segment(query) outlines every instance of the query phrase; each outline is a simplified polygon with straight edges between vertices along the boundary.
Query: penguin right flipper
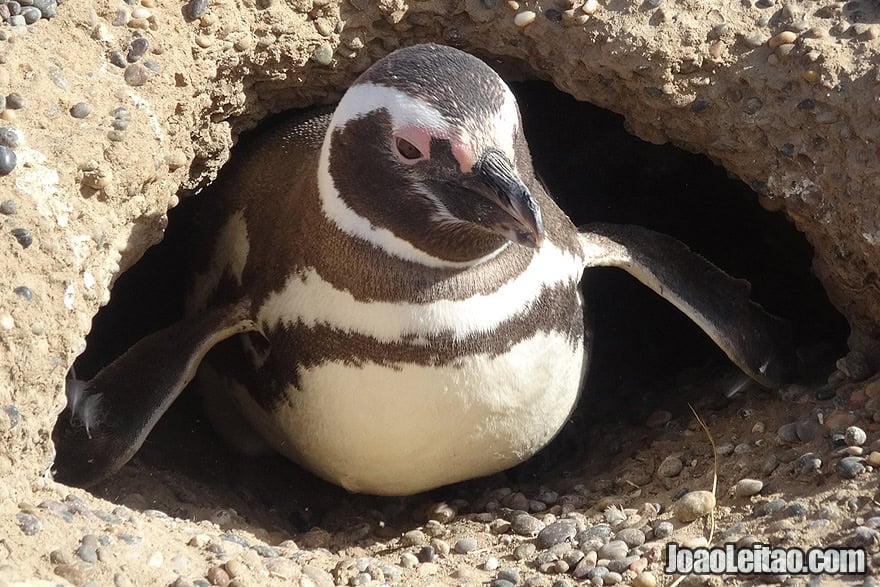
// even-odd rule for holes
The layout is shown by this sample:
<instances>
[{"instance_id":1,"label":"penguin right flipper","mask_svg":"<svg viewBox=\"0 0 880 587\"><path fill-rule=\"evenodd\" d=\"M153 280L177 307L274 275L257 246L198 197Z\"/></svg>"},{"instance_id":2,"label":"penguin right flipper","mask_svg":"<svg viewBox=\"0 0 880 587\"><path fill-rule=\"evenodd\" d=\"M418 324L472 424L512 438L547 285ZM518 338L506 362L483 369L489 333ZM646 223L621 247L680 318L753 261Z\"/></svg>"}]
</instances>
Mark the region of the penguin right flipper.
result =
<instances>
[{"instance_id":1,"label":"penguin right flipper","mask_svg":"<svg viewBox=\"0 0 880 587\"><path fill-rule=\"evenodd\" d=\"M794 349L789 328L786 322L768 313L750 298L750 285L747 281L733 278L674 238L638 226L597 223L580 227L579 238L587 267L610 266L623 269L682 311L710 337L740 369L762 385L775 388L790 380L794 374Z\"/></svg>"},{"instance_id":2,"label":"penguin right flipper","mask_svg":"<svg viewBox=\"0 0 880 587\"><path fill-rule=\"evenodd\" d=\"M193 377L202 359L217 343L239 333L258 330L253 320L249 301L223 306L184 320L143 338L87 382L67 380L67 406L59 418L52 437L57 451L52 473L55 480L66 484L85 487L94 484L117 471L135 455L154 426Z\"/></svg>"}]
</instances>

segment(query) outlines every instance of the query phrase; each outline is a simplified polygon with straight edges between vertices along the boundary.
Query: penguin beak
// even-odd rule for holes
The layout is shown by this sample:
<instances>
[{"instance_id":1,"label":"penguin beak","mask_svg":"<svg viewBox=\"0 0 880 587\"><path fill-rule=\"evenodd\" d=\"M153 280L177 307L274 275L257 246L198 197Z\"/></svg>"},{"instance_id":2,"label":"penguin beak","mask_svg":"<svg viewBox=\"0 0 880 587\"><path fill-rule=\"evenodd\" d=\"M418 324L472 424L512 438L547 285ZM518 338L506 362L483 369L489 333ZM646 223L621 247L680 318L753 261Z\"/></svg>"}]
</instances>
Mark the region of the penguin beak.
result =
<instances>
[{"instance_id":1,"label":"penguin beak","mask_svg":"<svg viewBox=\"0 0 880 587\"><path fill-rule=\"evenodd\" d=\"M470 188L492 202L503 214L486 222L486 227L521 245L532 248L539 248L544 238L544 228L540 208L531 193L518 176L507 156L497 149L487 149L473 167Z\"/></svg>"}]
</instances>

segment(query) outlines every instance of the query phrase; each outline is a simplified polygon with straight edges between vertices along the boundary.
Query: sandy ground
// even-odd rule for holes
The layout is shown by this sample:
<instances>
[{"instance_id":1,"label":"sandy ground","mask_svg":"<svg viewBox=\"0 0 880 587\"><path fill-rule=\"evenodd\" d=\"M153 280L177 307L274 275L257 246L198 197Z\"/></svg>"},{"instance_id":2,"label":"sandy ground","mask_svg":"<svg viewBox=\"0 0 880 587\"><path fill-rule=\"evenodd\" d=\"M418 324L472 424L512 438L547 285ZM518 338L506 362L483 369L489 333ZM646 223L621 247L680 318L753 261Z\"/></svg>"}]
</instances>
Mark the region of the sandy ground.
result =
<instances>
[{"instance_id":1,"label":"sandy ground","mask_svg":"<svg viewBox=\"0 0 880 587\"><path fill-rule=\"evenodd\" d=\"M349 496L276 459L244 463L220 451L196 412L183 406L132 466L92 493L55 484L44 475L51 462L50 430L62 405L64 376L80 351L98 306L108 301L110 284L161 236L167 209L208 182L227 157L235 135L270 112L331 100L354 74L399 43L423 38L463 45L480 53L522 59L529 67L500 66L550 79L571 94L626 113L628 127L640 137L708 153L755 189L764 208L784 211L816 248L816 272L855 329L851 343L865 349L880 306L875 280L877 117L878 8L870 2L777 5L773 2L717 7L698 2L600 3L590 18L572 23L565 4L528 2L515 9L496 2L361 2L213 3L199 20L180 5L146 0L132 6L108 1L60 4L57 18L19 27L0 25L0 90L7 96L2 125L22 135L2 140L18 155L16 168L0 180L0 208L4 253L0 258L0 436L0 584L151 585L224 584L475 584L512 579L532 585L618 580L587 568L608 558L603 545L629 527L627 554L637 558L620 570L620 582L673 582L661 569L663 544L711 536L704 517L686 525L675 517L680 492L711 489L715 458L709 443L684 402L690 398L705 419L719 449L714 544L744 539L795 547L842 544L865 548L872 574L877 572L878 390L869 362L852 361L818 369L834 383L817 398L817 388L788 387L777 393L751 389L728 401L717 401L733 377L712 367L664 380L667 403L652 386L636 387L631 402L580 417L543 458L507 474L401 500ZM731 492L744 477L762 481L761 493L745 499ZM542 523L562 532L561 546L533 535ZM131 65L125 60L135 39L148 38L148 50ZM852 424L867 434L859 447L838 437ZM807 578L738 578L739 583L806 582ZM537 21L522 29L513 22L514 14L534 10ZM84 119L71 114L81 101L90 107Z\"/></svg>"}]
</instances>

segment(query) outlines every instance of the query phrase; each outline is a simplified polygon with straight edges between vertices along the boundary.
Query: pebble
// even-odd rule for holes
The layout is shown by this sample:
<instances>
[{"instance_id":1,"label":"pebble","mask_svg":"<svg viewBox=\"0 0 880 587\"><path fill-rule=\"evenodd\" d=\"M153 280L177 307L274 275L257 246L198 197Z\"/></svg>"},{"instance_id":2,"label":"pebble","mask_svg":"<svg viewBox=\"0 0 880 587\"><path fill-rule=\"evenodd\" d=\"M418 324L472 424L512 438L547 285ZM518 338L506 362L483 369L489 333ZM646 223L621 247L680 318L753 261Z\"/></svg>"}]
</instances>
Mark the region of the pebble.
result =
<instances>
[{"instance_id":1,"label":"pebble","mask_svg":"<svg viewBox=\"0 0 880 587\"><path fill-rule=\"evenodd\" d=\"M657 470L657 475L662 478L670 478L679 475L683 469L683 464L680 458L674 455L669 455L660 464Z\"/></svg>"},{"instance_id":2,"label":"pebble","mask_svg":"<svg viewBox=\"0 0 880 587\"><path fill-rule=\"evenodd\" d=\"M775 49L780 46L786 44L792 44L797 38L797 33L790 31L783 31L774 36L769 39L768 43L769 47Z\"/></svg>"},{"instance_id":3,"label":"pebble","mask_svg":"<svg viewBox=\"0 0 880 587\"><path fill-rule=\"evenodd\" d=\"M421 530L412 530L403 534L401 538L401 544L407 547L424 545L428 543L427 535Z\"/></svg>"},{"instance_id":4,"label":"pebble","mask_svg":"<svg viewBox=\"0 0 880 587\"><path fill-rule=\"evenodd\" d=\"M848 446L862 446L867 440L867 436L864 430L856 426L850 426L845 431L845 441Z\"/></svg>"},{"instance_id":5,"label":"pebble","mask_svg":"<svg viewBox=\"0 0 880 587\"><path fill-rule=\"evenodd\" d=\"M26 24L32 24L36 22L42 18L42 13L36 8L31 6L22 8L21 14Z\"/></svg>"},{"instance_id":6,"label":"pebble","mask_svg":"<svg viewBox=\"0 0 880 587\"><path fill-rule=\"evenodd\" d=\"M127 84L134 87L139 87L145 85L148 77L147 69L139 64L135 63L127 66L124 73L124 78Z\"/></svg>"},{"instance_id":7,"label":"pebble","mask_svg":"<svg viewBox=\"0 0 880 587\"><path fill-rule=\"evenodd\" d=\"M0 214L7 215L12 215L16 214L17 210L17 205L16 200L8 199L0 202Z\"/></svg>"},{"instance_id":8,"label":"pebble","mask_svg":"<svg viewBox=\"0 0 880 587\"><path fill-rule=\"evenodd\" d=\"M498 559L493 556L489 556L486 560L483 565L483 569L487 571L493 571L497 570L500 564Z\"/></svg>"},{"instance_id":9,"label":"pebble","mask_svg":"<svg viewBox=\"0 0 880 587\"><path fill-rule=\"evenodd\" d=\"M654 527L654 537L659 539L667 537L671 535L674 530L674 527L672 523L668 521L664 521L657 523Z\"/></svg>"},{"instance_id":10,"label":"pebble","mask_svg":"<svg viewBox=\"0 0 880 587\"><path fill-rule=\"evenodd\" d=\"M786 443L793 444L798 443L800 439L797 432L797 422L792 422L783 425L778 429L777 434L780 440Z\"/></svg>"},{"instance_id":11,"label":"pebble","mask_svg":"<svg viewBox=\"0 0 880 587\"><path fill-rule=\"evenodd\" d=\"M785 507L786 503L784 499L775 499L761 504L754 508L753 512L756 517L761 517L769 515L779 511Z\"/></svg>"},{"instance_id":12,"label":"pebble","mask_svg":"<svg viewBox=\"0 0 880 587\"><path fill-rule=\"evenodd\" d=\"M417 555L418 559L421 563L429 563L433 562L436 556L435 549L431 546L423 546L419 551Z\"/></svg>"},{"instance_id":13,"label":"pebble","mask_svg":"<svg viewBox=\"0 0 880 587\"><path fill-rule=\"evenodd\" d=\"M532 24L536 20L537 16L535 12L530 10L526 10L519 13L515 15L514 19L514 23L517 27L524 28Z\"/></svg>"},{"instance_id":14,"label":"pebble","mask_svg":"<svg viewBox=\"0 0 880 587\"><path fill-rule=\"evenodd\" d=\"M522 536L533 537L537 535L540 531L544 529L545 524L536 518L528 514L520 514L513 519L512 528L515 533Z\"/></svg>"},{"instance_id":15,"label":"pebble","mask_svg":"<svg viewBox=\"0 0 880 587\"><path fill-rule=\"evenodd\" d=\"M561 519L543 528L538 534L536 540L536 545L542 549L547 549L561 543L567 542L574 538L577 531L577 526L574 520L566 519Z\"/></svg>"},{"instance_id":16,"label":"pebble","mask_svg":"<svg viewBox=\"0 0 880 587\"><path fill-rule=\"evenodd\" d=\"M123 69L127 66L127 62L125 56L119 51L113 50L108 55L108 59L112 65Z\"/></svg>"},{"instance_id":17,"label":"pebble","mask_svg":"<svg viewBox=\"0 0 880 587\"><path fill-rule=\"evenodd\" d=\"M41 16L48 19L56 17L57 11L57 0L32 0L32 5L41 12Z\"/></svg>"},{"instance_id":18,"label":"pebble","mask_svg":"<svg viewBox=\"0 0 880 587\"><path fill-rule=\"evenodd\" d=\"M865 471L862 457L845 457L838 462L836 468L837 471L840 476L845 479L853 479Z\"/></svg>"},{"instance_id":19,"label":"pebble","mask_svg":"<svg viewBox=\"0 0 880 587\"><path fill-rule=\"evenodd\" d=\"M807 508L803 504L797 503L791 503L784 510L782 515L785 517L801 517L806 516L807 512Z\"/></svg>"},{"instance_id":20,"label":"pebble","mask_svg":"<svg viewBox=\"0 0 880 587\"><path fill-rule=\"evenodd\" d=\"M25 228L16 228L11 231L12 234L23 248L28 248L33 242L33 238L29 231Z\"/></svg>"},{"instance_id":21,"label":"pebble","mask_svg":"<svg viewBox=\"0 0 880 587\"><path fill-rule=\"evenodd\" d=\"M669 411L659 410L652 413L647 419L645 423L648 428L654 429L663 427L671 421L672 415Z\"/></svg>"},{"instance_id":22,"label":"pebble","mask_svg":"<svg viewBox=\"0 0 880 587\"><path fill-rule=\"evenodd\" d=\"M209 0L190 0L186 6L188 16L192 19L197 19L204 15L208 8L209 4Z\"/></svg>"},{"instance_id":23,"label":"pebble","mask_svg":"<svg viewBox=\"0 0 880 587\"><path fill-rule=\"evenodd\" d=\"M615 585L621 582L624 579L620 573L612 571L609 571L603 578L604 585Z\"/></svg>"},{"instance_id":24,"label":"pebble","mask_svg":"<svg viewBox=\"0 0 880 587\"><path fill-rule=\"evenodd\" d=\"M20 146L24 142L24 137L20 130L10 127L0 127L0 146L10 147L10 149L14 149Z\"/></svg>"},{"instance_id":25,"label":"pebble","mask_svg":"<svg viewBox=\"0 0 880 587\"><path fill-rule=\"evenodd\" d=\"M633 579L632 583L632 587L656 587L658 581L651 571L646 571L641 573Z\"/></svg>"},{"instance_id":26,"label":"pebble","mask_svg":"<svg viewBox=\"0 0 880 587\"><path fill-rule=\"evenodd\" d=\"M528 542L521 544L514 549L514 557L518 560L522 561L531 559L535 555L537 548L534 543Z\"/></svg>"},{"instance_id":27,"label":"pebble","mask_svg":"<svg viewBox=\"0 0 880 587\"><path fill-rule=\"evenodd\" d=\"M627 543L621 540L613 540L604 545L598 550L597 554L600 559L609 559L614 560L623 559L627 554L629 550Z\"/></svg>"},{"instance_id":28,"label":"pebble","mask_svg":"<svg viewBox=\"0 0 880 587\"><path fill-rule=\"evenodd\" d=\"M797 458L795 462L795 467L798 473L804 475L811 475L819 471L822 465L822 459L815 453L809 452Z\"/></svg>"},{"instance_id":29,"label":"pebble","mask_svg":"<svg viewBox=\"0 0 880 587\"><path fill-rule=\"evenodd\" d=\"M716 504L715 496L709 491L698 490L689 492L676 502L674 509L676 519L684 523L690 523L701 517L706 515L713 510Z\"/></svg>"},{"instance_id":30,"label":"pebble","mask_svg":"<svg viewBox=\"0 0 880 587\"><path fill-rule=\"evenodd\" d=\"M737 482L734 492L737 497L750 497L758 494L763 488L763 482L759 480L746 478Z\"/></svg>"},{"instance_id":31,"label":"pebble","mask_svg":"<svg viewBox=\"0 0 880 587\"><path fill-rule=\"evenodd\" d=\"M460 554L466 554L476 549L477 545L476 539L472 537L467 537L459 539L455 544L453 549Z\"/></svg>"},{"instance_id":32,"label":"pebble","mask_svg":"<svg viewBox=\"0 0 880 587\"><path fill-rule=\"evenodd\" d=\"M134 63L141 59L148 49L150 44L146 38L135 38L130 44L129 50L126 57L127 63Z\"/></svg>"},{"instance_id":33,"label":"pebble","mask_svg":"<svg viewBox=\"0 0 880 587\"><path fill-rule=\"evenodd\" d=\"M23 98L20 94L16 92L12 92L6 96L6 107L13 110L20 109L24 107L25 102Z\"/></svg>"},{"instance_id":34,"label":"pebble","mask_svg":"<svg viewBox=\"0 0 880 587\"><path fill-rule=\"evenodd\" d=\"M27 25L25 18L20 15L13 15L8 18L9 24L14 27L23 26Z\"/></svg>"},{"instance_id":35,"label":"pebble","mask_svg":"<svg viewBox=\"0 0 880 587\"><path fill-rule=\"evenodd\" d=\"M33 297L32 291L28 287L24 286L19 286L13 289L15 294L23 298L27 301L31 301Z\"/></svg>"},{"instance_id":36,"label":"pebble","mask_svg":"<svg viewBox=\"0 0 880 587\"><path fill-rule=\"evenodd\" d=\"M325 43L318 47L313 54L313 58L315 62L321 65L328 66L332 62L333 56L333 47L329 44Z\"/></svg>"},{"instance_id":37,"label":"pebble","mask_svg":"<svg viewBox=\"0 0 880 587\"><path fill-rule=\"evenodd\" d=\"M855 547L870 548L878 541L878 530L863 526L858 526L855 531L852 539L849 541L850 545Z\"/></svg>"},{"instance_id":38,"label":"pebble","mask_svg":"<svg viewBox=\"0 0 880 587\"><path fill-rule=\"evenodd\" d=\"M0 146L0 176L9 174L15 169L17 162L17 157L14 151L9 148L4 146Z\"/></svg>"},{"instance_id":39,"label":"pebble","mask_svg":"<svg viewBox=\"0 0 880 587\"><path fill-rule=\"evenodd\" d=\"M635 548L644 544L646 538L644 533L642 530L635 528L624 528L615 535L615 539L623 541L631 548Z\"/></svg>"},{"instance_id":40,"label":"pebble","mask_svg":"<svg viewBox=\"0 0 880 587\"><path fill-rule=\"evenodd\" d=\"M497 576L497 580L506 581L516 586L520 581L519 571L514 568L504 568L499 571Z\"/></svg>"},{"instance_id":41,"label":"pebble","mask_svg":"<svg viewBox=\"0 0 880 587\"><path fill-rule=\"evenodd\" d=\"M761 46L768 41L768 36L764 33L759 31L746 36L743 39L746 44L753 48Z\"/></svg>"},{"instance_id":42,"label":"pebble","mask_svg":"<svg viewBox=\"0 0 880 587\"><path fill-rule=\"evenodd\" d=\"M16 517L19 527L24 534L28 536L32 536L40 532L43 526L42 521L35 516L34 515L20 512L16 514Z\"/></svg>"},{"instance_id":43,"label":"pebble","mask_svg":"<svg viewBox=\"0 0 880 587\"><path fill-rule=\"evenodd\" d=\"M875 468L880 467L880 452L876 451L872 451L866 458L865 461L867 464Z\"/></svg>"},{"instance_id":44,"label":"pebble","mask_svg":"<svg viewBox=\"0 0 880 587\"><path fill-rule=\"evenodd\" d=\"M594 14L599 8L598 0L587 0L584 4L581 9L585 14L590 15Z\"/></svg>"},{"instance_id":45,"label":"pebble","mask_svg":"<svg viewBox=\"0 0 880 587\"><path fill-rule=\"evenodd\" d=\"M418 558L413 554L409 552L403 553L400 558L400 566L406 569L410 569L414 568L418 566L419 562Z\"/></svg>"},{"instance_id":46,"label":"pebble","mask_svg":"<svg viewBox=\"0 0 880 587\"><path fill-rule=\"evenodd\" d=\"M76 553L79 558L83 561L89 563L93 563L97 562L97 556L96 547L92 545L83 543L77 549Z\"/></svg>"},{"instance_id":47,"label":"pebble","mask_svg":"<svg viewBox=\"0 0 880 587\"><path fill-rule=\"evenodd\" d=\"M79 102L70 108L70 114L75 118L81 119L85 118L89 115L91 111L91 107L88 103L84 102Z\"/></svg>"}]
</instances>

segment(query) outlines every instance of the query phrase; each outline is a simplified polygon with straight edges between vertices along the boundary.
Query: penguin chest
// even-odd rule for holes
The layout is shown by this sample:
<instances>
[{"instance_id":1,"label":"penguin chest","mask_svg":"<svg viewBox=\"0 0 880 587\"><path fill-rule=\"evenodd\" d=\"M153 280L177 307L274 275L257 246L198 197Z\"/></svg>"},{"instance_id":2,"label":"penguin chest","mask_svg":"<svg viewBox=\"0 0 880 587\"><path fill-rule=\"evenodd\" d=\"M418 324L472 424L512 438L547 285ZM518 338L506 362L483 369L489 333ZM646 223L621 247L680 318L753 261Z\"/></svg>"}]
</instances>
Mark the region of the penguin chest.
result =
<instances>
[{"instance_id":1,"label":"penguin chest","mask_svg":"<svg viewBox=\"0 0 880 587\"><path fill-rule=\"evenodd\" d=\"M269 409L256 402L254 394L242 390L234 395L246 416L277 450L326 479L356 492L396 495L409 494L506 469L532 456L552 439L566 421L576 401L584 371L583 310L576 279L562 279L552 287L490 295L486 299L442 300L425 304L382 302L363 303L324 282L316 272L307 272L291 278L284 290L268 298L258 313L270 343L270 357L254 366L277 396Z\"/></svg>"}]
</instances>

